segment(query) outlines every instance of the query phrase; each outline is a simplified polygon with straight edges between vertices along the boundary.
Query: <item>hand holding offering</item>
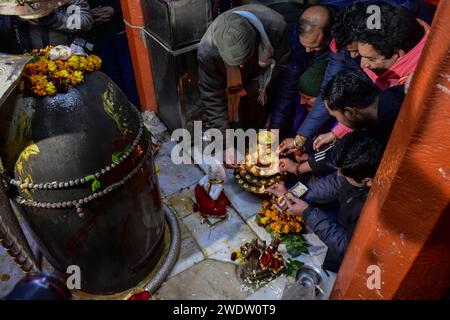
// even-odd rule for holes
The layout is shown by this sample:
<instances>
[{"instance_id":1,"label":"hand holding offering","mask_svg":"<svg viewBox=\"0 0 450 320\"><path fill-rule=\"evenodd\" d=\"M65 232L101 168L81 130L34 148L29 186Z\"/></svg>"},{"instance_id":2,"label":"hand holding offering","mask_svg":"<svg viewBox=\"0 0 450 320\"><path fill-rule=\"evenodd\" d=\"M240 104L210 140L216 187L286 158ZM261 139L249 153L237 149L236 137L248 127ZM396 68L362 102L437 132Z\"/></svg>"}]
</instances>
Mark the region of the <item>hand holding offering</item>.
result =
<instances>
[{"instance_id":1,"label":"hand holding offering","mask_svg":"<svg viewBox=\"0 0 450 320\"><path fill-rule=\"evenodd\" d=\"M300 216L309 206L306 202L296 197L292 194L287 192L286 196L287 202L287 212L292 215L296 216Z\"/></svg>"},{"instance_id":2,"label":"hand holding offering","mask_svg":"<svg viewBox=\"0 0 450 320\"><path fill-rule=\"evenodd\" d=\"M287 193L288 191L284 184L285 183L277 183L267 188L267 192L276 196L277 197L281 197Z\"/></svg>"}]
</instances>

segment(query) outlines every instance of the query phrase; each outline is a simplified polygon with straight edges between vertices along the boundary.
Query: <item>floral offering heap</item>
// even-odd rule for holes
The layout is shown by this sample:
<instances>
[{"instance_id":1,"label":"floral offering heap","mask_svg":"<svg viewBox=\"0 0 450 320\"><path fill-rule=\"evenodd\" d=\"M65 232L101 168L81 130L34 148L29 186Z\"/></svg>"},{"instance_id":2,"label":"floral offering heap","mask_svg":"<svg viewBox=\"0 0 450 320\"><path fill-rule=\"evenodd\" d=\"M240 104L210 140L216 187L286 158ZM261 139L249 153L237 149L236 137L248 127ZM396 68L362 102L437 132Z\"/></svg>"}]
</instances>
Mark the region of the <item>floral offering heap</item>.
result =
<instances>
[{"instance_id":1,"label":"floral offering heap","mask_svg":"<svg viewBox=\"0 0 450 320\"><path fill-rule=\"evenodd\" d=\"M70 48L65 46L59 46L55 47L49 46L46 49L35 50L30 54L34 57L24 68L19 86L21 91L38 97L52 96L58 93L63 93L67 91L70 86L74 87L83 82L85 73L99 70L101 66L101 58L95 55L75 55Z\"/></svg>"},{"instance_id":2,"label":"floral offering heap","mask_svg":"<svg viewBox=\"0 0 450 320\"><path fill-rule=\"evenodd\" d=\"M301 216L295 216L290 214L285 211L279 210L271 201L263 200L262 207L257 214L255 218L256 222L259 226L264 227L267 232L270 233L273 238L280 238L282 243L286 245L287 252L293 257L296 257L303 253L308 253L307 244L301 234L303 229Z\"/></svg>"},{"instance_id":3,"label":"floral offering heap","mask_svg":"<svg viewBox=\"0 0 450 320\"><path fill-rule=\"evenodd\" d=\"M281 241L278 237L272 240L270 245L255 239L242 245L239 250L233 251L231 255L231 261L239 261L239 266L237 270L239 276L244 283L255 285L258 287L272 280L281 274L285 274L288 276L294 276L303 265L301 262L290 259L285 259L282 254L278 251L278 247Z\"/></svg>"},{"instance_id":4,"label":"floral offering heap","mask_svg":"<svg viewBox=\"0 0 450 320\"><path fill-rule=\"evenodd\" d=\"M251 242L248 242L241 246L239 250L234 251L231 256L231 260L235 261L235 260L239 259L240 264L238 272L240 276L241 280L249 284L259 284L263 282L271 280L283 272L286 266L285 260L279 251L278 251L279 239L274 239L268 247L265 242L261 242L255 239Z\"/></svg>"}]
</instances>

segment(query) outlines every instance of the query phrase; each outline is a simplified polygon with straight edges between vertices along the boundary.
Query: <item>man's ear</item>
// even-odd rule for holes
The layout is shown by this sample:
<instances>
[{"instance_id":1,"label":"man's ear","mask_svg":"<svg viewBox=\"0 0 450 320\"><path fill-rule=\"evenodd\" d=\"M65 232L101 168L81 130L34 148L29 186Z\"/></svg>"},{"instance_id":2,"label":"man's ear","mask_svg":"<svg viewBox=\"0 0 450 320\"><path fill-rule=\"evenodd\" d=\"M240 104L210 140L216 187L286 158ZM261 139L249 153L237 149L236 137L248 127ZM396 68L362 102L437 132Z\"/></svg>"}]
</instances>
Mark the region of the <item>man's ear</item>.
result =
<instances>
[{"instance_id":1,"label":"man's ear","mask_svg":"<svg viewBox=\"0 0 450 320\"><path fill-rule=\"evenodd\" d=\"M365 185L365 186L370 188L372 185L372 183L373 179L371 178L364 178L363 181Z\"/></svg>"},{"instance_id":2,"label":"man's ear","mask_svg":"<svg viewBox=\"0 0 450 320\"><path fill-rule=\"evenodd\" d=\"M352 121L356 119L356 115L357 113L355 109L354 108L346 107L345 106L344 112L344 116L348 119Z\"/></svg>"}]
</instances>

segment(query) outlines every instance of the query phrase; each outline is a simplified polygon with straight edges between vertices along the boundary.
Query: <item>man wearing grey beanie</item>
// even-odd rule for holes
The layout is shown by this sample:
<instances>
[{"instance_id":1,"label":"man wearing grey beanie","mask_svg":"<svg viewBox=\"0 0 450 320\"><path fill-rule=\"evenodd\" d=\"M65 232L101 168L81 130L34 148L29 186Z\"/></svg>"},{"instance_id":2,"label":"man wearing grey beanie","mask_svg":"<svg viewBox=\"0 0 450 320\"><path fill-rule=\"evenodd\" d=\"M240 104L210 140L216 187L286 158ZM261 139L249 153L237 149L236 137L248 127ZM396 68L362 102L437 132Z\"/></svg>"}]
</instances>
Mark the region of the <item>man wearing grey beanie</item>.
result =
<instances>
[{"instance_id":1,"label":"man wearing grey beanie","mask_svg":"<svg viewBox=\"0 0 450 320\"><path fill-rule=\"evenodd\" d=\"M233 127L248 128L263 128L267 116L270 112L267 99L270 89L280 72L285 69L290 54L288 36L288 27L282 16L268 7L261 5L253 4L234 8L225 12L212 22L202 39L198 51L200 103L205 110L208 117L207 127L222 129Z\"/></svg>"}]
</instances>

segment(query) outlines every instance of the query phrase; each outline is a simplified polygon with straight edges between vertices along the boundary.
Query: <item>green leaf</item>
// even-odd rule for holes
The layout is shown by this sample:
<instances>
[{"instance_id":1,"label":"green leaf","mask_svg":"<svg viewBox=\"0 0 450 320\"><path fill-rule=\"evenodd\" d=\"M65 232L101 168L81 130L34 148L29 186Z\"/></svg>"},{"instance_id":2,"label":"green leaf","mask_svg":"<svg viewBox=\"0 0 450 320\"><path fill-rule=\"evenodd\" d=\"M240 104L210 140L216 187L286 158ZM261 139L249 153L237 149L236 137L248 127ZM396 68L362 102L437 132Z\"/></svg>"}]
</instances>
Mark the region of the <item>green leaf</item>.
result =
<instances>
[{"instance_id":1,"label":"green leaf","mask_svg":"<svg viewBox=\"0 0 450 320\"><path fill-rule=\"evenodd\" d=\"M97 180L96 179L94 175L89 175L84 178L86 182Z\"/></svg>"},{"instance_id":2,"label":"green leaf","mask_svg":"<svg viewBox=\"0 0 450 320\"><path fill-rule=\"evenodd\" d=\"M257 222L261 222L261 217L258 213L255 217L255 221Z\"/></svg>"},{"instance_id":3,"label":"green leaf","mask_svg":"<svg viewBox=\"0 0 450 320\"><path fill-rule=\"evenodd\" d=\"M119 158L122 156L123 152L119 151L115 152L114 152L112 156L112 161L113 163L117 163L119 162Z\"/></svg>"},{"instance_id":4,"label":"green leaf","mask_svg":"<svg viewBox=\"0 0 450 320\"><path fill-rule=\"evenodd\" d=\"M287 248L287 252L294 258L299 256L303 253L307 253L308 251L308 249L306 247L302 246L290 246L288 247Z\"/></svg>"},{"instance_id":5,"label":"green leaf","mask_svg":"<svg viewBox=\"0 0 450 320\"><path fill-rule=\"evenodd\" d=\"M296 260L288 259L287 262L287 267L285 272L287 276L291 276L295 277L298 271L302 266L303 268L304 263L301 262Z\"/></svg>"},{"instance_id":6,"label":"green leaf","mask_svg":"<svg viewBox=\"0 0 450 320\"><path fill-rule=\"evenodd\" d=\"M281 236L282 244L283 242L286 246L287 251L292 257L296 257L303 253L308 253L308 244L305 240L301 234L289 234Z\"/></svg>"},{"instance_id":7,"label":"green leaf","mask_svg":"<svg viewBox=\"0 0 450 320\"><path fill-rule=\"evenodd\" d=\"M266 232L267 232L271 234L272 233L272 229L268 224L265 228Z\"/></svg>"},{"instance_id":8,"label":"green leaf","mask_svg":"<svg viewBox=\"0 0 450 320\"><path fill-rule=\"evenodd\" d=\"M92 191L95 192L100 189L101 185L100 181L96 179L92 182L91 187Z\"/></svg>"},{"instance_id":9,"label":"green leaf","mask_svg":"<svg viewBox=\"0 0 450 320\"><path fill-rule=\"evenodd\" d=\"M272 238L273 239L282 237L281 236L281 235L277 233L272 232L274 233L271 234Z\"/></svg>"}]
</instances>

